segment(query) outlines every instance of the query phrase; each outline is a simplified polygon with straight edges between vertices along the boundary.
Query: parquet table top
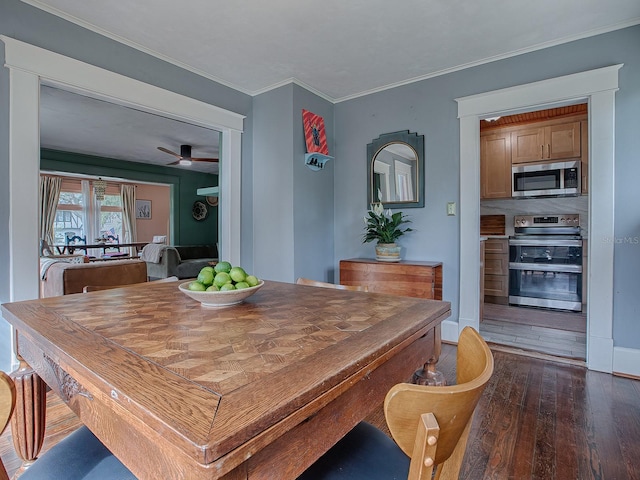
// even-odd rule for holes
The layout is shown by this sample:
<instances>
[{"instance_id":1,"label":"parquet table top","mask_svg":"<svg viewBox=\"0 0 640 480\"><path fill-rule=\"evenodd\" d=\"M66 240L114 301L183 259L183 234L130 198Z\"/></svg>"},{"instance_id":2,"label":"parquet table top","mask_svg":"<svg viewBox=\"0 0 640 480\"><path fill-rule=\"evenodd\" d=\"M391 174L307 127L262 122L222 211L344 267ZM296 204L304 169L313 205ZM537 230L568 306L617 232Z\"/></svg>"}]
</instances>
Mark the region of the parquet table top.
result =
<instances>
[{"instance_id":1,"label":"parquet table top","mask_svg":"<svg viewBox=\"0 0 640 480\"><path fill-rule=\"evenodd\" d=\"M52 370L60 382L60 369L80 385L81 394L68 398L73 410L97 409L94 404L103 402L137 431L150 429L205 465L229 453L254 437L295 414L299 409L338 388L346 379L398 349L409 339L435 327L449 312L449 303L379 294L336 290L267 281L263 288L240 305L219 309L206 308L177 290L178 282L143 285L3 305L3 314L19 331L19 351L48 383L54 381L40 373ZM42 363L52 366L38 369Z\"/></svg>"}]
</instances>

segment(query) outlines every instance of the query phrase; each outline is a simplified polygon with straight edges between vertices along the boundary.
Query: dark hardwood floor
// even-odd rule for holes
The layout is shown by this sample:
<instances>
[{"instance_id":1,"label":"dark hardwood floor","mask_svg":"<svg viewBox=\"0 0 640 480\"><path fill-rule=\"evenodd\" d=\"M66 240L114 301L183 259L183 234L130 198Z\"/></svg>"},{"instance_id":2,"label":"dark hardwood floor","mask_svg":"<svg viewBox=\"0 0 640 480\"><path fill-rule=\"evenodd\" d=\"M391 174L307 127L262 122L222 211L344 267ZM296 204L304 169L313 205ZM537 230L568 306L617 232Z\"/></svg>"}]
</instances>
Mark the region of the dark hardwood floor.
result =
<instances>
[{"instance_id":1,"label":"dark hardwood floor","mask_svg":"<svg viewBox=\"0 0 640 480\"><path fill-rule=\"evenodd\" d=\"M477 408L460 477L465 480L479 479L565 479L629 480L640 479L640 381L589 371L582 367L507 353L494 351L495 371ZM48 399L47 437L44 445L48 448L79 425L77 418L56 396L50 393ZM455 379L456 347L445 343L438 367L451 384ZM0 454L11 476L19 464L14 453L9 430L0 437ZM370 419L377 424L380 417L375 416Z\"/></svg>"}]
</instances>

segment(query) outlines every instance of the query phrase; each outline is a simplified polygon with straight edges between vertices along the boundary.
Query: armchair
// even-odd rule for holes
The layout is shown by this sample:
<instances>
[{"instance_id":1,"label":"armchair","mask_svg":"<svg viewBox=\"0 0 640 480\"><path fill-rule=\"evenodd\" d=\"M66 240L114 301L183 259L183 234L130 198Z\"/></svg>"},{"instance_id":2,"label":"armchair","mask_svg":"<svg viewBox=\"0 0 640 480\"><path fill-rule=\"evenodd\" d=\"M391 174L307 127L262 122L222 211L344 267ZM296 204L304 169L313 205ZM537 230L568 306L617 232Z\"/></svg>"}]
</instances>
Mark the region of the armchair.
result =
<instances>
[{"instance_id":1,"label":"armchair","mask_svg":"<svg viewBox=\"0 0 640 480\"><path fill-rule=\"evenodd\" d=\"M218 252L216 246L212 245L186 246L166 246L152 243L145 246L141 254L140 258L146 262L147 266L147 274L150 279L157 279L175 276L179 279L196 277L201 269L205 266L218 261Z\"/></svg>"}]
</instances>

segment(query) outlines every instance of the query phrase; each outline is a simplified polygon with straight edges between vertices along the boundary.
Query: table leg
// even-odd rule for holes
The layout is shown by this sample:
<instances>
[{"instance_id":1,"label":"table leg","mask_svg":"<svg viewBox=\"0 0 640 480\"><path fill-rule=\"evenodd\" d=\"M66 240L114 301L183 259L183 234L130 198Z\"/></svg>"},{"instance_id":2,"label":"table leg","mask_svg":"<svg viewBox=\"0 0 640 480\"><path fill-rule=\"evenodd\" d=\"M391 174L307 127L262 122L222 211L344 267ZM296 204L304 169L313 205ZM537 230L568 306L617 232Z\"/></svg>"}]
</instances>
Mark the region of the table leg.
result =
<instances>
[{"instance_id":1,"label":"table leg","mask_svg":"<svg viewBox=\"0 0 640 480\"><path fill-rule=\"evenodd\" d=\"M42 447L45 431L46 399L46 384L23 359L19 357L20 363L19 368L11 374L16 387L16 404L11 424L14 447L19 457L23 460L23 464L16 473L16 478L35 461Z\"/></svg>"},{"instance_id":2,"label":"table leg","mask_svg":"<svg viewBox=\"0 0 640 480\"><path fill-rule=\"evenodd\" d=\"M444 376L440 371L436 370L437 363L441 354L441 339L440 324L435 328L434 345L433 354L422 367L416 370L412 378L411 383L420 385L441 386L446 386L446 380Z\"/></svg>"}]
</instances>

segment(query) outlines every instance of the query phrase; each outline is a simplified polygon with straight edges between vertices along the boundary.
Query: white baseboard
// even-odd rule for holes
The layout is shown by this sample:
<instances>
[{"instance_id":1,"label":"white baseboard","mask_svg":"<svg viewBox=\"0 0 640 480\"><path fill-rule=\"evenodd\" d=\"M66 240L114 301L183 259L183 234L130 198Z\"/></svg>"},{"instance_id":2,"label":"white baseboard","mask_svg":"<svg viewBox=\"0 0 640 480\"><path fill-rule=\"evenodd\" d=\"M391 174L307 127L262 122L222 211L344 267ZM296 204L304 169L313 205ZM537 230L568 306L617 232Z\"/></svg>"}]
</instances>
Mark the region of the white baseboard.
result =
<instances>
[{"instance_id":1,"label":"white baseboard","mask_svg":"<svg viewBox=\"0 0 640 480\"><path fill-rule=\"evenodd\" d=\"M444 320L441 324L441 340L451 342L457 344L459 336L459 323L455 321L451 320Z\"/></svg>"},{"instance_id":2,"label":"white baseboard","mask_svg":"<svg viewBox=\"0 0 640 480\"><path fill-rule=\"evenodd\" d=\"M635 349L623 347L614 347L613 352L613 372L625 375L628 375L640 378L640 349Z\"/></svg>"}]
</instances>

